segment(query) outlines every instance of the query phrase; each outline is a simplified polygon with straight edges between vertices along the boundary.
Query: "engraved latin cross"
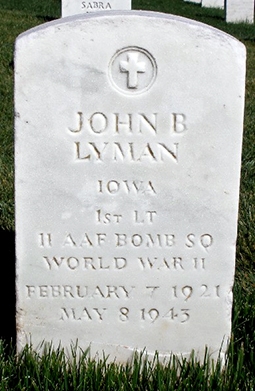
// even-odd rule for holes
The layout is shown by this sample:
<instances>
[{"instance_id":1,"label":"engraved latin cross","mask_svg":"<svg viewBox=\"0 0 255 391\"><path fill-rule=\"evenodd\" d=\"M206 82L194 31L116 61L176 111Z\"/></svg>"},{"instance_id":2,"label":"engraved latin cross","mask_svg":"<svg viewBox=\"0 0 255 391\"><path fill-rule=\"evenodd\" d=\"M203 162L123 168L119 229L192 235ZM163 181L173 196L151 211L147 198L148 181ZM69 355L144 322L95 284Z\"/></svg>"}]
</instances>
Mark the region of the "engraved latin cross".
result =
<instances>
[{"instance_id":1,"label":"engraved latin cross","mask_svg":"<svg viewBox=\"0 0 255 391\"><path fill-rule=\"evenodd\" d=\"M139 53L135 52L137 53L128 53L127 56L127 61L120 61L120 71L123 72L127 72L127 86L128 88L132 88L134 89L138 87L138 73L145 73L145 62L139 62L138 59Z\"/></svg>"}]
</instances>

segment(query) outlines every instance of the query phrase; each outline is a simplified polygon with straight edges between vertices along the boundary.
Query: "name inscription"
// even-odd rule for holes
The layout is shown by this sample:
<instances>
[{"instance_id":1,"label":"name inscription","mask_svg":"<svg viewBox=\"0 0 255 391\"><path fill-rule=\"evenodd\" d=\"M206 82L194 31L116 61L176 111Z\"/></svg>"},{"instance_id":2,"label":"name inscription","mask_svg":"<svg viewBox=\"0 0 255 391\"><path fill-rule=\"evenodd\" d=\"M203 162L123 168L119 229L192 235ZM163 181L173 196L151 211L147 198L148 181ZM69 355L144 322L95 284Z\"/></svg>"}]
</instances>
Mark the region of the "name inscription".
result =
<instances>
[{"instance_id":1,"label":"name inscription","mask_svg":"<svg viewBox=\"0 0 255 391\"><path fill-rule=\"evenodd\" d=\"M69 133L80 137L74 141L74 160L86 162L107 162L111 161L116 162L161 162L170 161L178 163L179 159L179 139L188 131L185 114L179 113L168 113L165 115L158 113L145 114L143 113L113 113L107 114L99 111L88 115L78 110L77 126L68 128ZM150 136L151 141L147 143L147 137L143 136ZM88 139L94 135L93 141ZM86 140L84 140L83 134L86 134ZM125 135L125 141L122 139ZM110 137L112 141L108 141Z\"/></svg>"},{"instance_id":2,"label":"name inscription","mask_svg":"<svg viewBox=\"0 0 255 391\"><path fill-rule=\"evenodd\" d=\"M82 10L111 10L112 8L111 3L109 2L94 1L90 2L82 1L81 6Z\"/></svg>"}]
</instances>

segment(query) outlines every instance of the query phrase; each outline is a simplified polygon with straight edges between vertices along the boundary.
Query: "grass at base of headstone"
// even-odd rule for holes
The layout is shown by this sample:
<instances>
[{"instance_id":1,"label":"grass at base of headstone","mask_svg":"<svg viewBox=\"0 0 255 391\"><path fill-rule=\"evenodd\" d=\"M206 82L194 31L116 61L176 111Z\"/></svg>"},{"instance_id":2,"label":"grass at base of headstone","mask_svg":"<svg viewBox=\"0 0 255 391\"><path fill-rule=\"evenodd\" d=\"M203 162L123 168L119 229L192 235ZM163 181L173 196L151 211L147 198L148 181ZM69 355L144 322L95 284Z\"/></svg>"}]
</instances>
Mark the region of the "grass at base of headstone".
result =
<instances>
[{"instance_id":1,"label":"grass at base of headstone","mask_svg":"<svg viewBox=\"0 0 255 391\"><path fill-rule=\"evenodd\" d=\"M135 355L132 363L119 365L112 363L108 363L107 359L99 361L90 359L88 351L84 353L74 345L70 361L61 347L54 350L46 344L42 354L35 352L28 346L17 356L14 349L0 341L0 390L37 390L45 391L55 389L59 391L85 390L92 391L158 391L185 390L224 391L228 390L239 391L252 391L255 386L254 370L255 366L255 313L254 290L249 290L249 283L245 286L244 281L248 281L247 276L239 274L234 287L233 334L224 366L217 362L212 366L207 354L203 362L198 363L192 354L190 360L180 360L174 356L162 365L155 354L154 361L146 361L146 356ZM254 288L255 276L250 284Z\"/></svg>"},{"instance_id":2,"label":"grass at base of headstone","mask_svg":"<svg viewBox=\"0 0 255 391\"><path fill-rule=\"evenodd\" d=\"M61 347L54 350L47 344L42 354L36 353L28 345L17 357L14 352L6 355L4 343L0 343L0 390L37 390L45 391L55 389L59 391L85 390L92 391L140 391L203 390L215 390L219 391L232 390L250 391L254 389L255 381L251 368L255 366L254 355L251 359L250 367L244 366L245 356L245 349L241 346L237 351L232 341L224 365L219 361L212 363L207 353L203 362L197 362L193 355L188 359L179 359L175 356L170 357L163 365L159 360L156 353L152 361L147 360L145 354L134 354L132 362L124 364L108 363L107 358L97 361L89 358L89 351L81 352L75 345L72 350L72 355L68 358Z\"/></svg>"}]
</instances>

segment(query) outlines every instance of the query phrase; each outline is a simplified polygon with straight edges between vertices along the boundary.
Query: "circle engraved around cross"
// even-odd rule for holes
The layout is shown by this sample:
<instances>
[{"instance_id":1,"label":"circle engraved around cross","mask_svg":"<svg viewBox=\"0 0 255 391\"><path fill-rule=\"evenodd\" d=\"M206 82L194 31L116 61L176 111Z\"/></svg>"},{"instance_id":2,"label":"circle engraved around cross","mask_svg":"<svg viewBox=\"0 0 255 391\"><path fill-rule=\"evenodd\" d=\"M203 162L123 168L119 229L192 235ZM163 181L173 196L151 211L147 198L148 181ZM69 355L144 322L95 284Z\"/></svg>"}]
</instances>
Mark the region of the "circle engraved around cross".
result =
<instances>
[{"instance_id":1,"label":"circle engraved around cross","mask_svg":"<svg viewBox=\"0 0 255 391\"><path fill-rule=\"evenodd\" d=\"M118 90L130 95L142 93L148 90L154 82L157 74L157 65L154 58L147 50L137 47L127 47L118 51L112 58L109 65L109 77L114 87Z\"/></svg>"}]
</instances>

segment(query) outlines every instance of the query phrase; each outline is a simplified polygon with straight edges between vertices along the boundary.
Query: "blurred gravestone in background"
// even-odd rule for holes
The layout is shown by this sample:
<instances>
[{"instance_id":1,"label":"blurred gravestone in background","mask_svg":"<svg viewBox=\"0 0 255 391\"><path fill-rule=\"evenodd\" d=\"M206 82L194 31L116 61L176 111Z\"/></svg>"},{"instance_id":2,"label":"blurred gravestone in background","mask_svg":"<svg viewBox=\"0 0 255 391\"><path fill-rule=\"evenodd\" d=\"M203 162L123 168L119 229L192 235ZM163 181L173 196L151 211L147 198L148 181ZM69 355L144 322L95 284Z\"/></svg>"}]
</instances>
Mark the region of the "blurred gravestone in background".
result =
<instances>
[{"instance_id":1,"label":"blurred gravestone in background","mask_svg":"<svg viewBox=\"0 0 255 391\"><path fill-rule=\"evenodd\" d=\"M85 13L98 12L103 11L126 10L131 10L131 0L116 0L92 1L72 0L62 0L62 17Z\"/></svg>"}]
</instances>

